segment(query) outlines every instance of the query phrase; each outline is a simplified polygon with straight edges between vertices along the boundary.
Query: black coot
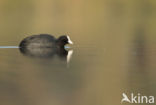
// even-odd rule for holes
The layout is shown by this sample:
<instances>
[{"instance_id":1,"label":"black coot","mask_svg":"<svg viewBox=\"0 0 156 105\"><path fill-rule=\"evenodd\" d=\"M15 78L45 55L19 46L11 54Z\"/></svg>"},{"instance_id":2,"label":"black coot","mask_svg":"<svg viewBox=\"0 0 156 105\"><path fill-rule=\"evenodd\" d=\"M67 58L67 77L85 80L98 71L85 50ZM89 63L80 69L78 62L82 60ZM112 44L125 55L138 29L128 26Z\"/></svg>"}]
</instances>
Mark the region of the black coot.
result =
<instances>
[{"instance_id":1,"label":"black coot","mask_svg":"<svg viewBox=\"0 0 156 105\"><path fill-rule=\"evenodd\" d=\"M63 48L58 49L54 48L43 47L41 48L38 47L30 49L28 48L21 48L19 49L20 51L23 55L35 58L44 58L48 59L46 58L50 59L56 55L60 58L66 59L68 55L68 52L71 50L68 51Z\"/></svg>"},{"instance_id":2,"label":"black coot","mask_svg":"<svg viewBox=\"0 0 156 105\"><path fill-rule=\"evenodd\" d=\"M54 56L55 55L57 55L62 58L69 58L69 55L71 55L71 51L69 54L67 50L63 47L67 44L72 44L74 43L70 40L69 36L64 35L59 37L57 40L54 36L47 34L41 34L39 35L34 35L27 37L21 41L20 46L19 44L20 50L20 52L25 55L28 56L42 58L50 58Z\"/></svg>"},{"instance_id":3,"label":"black coot","mask_svg":"<svg viewBox=\"0 0 156 105\"><path fill-rule=\"evenodd\" d=\"M41 34L39 35L34 35L27 37L23 40L21 42L19 46L21 48L26 48L30 49L35 48L44 48L42 47L47 48L64 48L64 45L68 44L72 44L74 43L70 40L69 36L64 35L59 37L57 40L54 36L47 34Z\"/></svg>"}]
</instances>

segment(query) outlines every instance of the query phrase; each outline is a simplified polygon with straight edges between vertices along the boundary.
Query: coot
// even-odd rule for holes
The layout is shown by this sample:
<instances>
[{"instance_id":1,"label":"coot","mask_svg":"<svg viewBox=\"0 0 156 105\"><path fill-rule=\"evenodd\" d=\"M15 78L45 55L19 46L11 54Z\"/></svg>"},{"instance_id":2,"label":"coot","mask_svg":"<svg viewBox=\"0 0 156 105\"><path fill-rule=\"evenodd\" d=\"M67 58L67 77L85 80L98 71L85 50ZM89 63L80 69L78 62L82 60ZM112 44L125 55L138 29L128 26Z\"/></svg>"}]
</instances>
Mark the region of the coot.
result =
<instances>
[{"instance_id":1,"label":"coot","mask_svg":"<svg viewBox=\"0 0 156 105\"><path fill-rule=\"evenodd\" d=\"M34 35L27 37L21 41L20 45L18 46L21 48L30 48L28 49L37 48L44 48L42 47L47 48L65 48L63 47L67 44L73 44L73 42L71 41L69 36L65 35L61 36L57 39L53 36L48 34L41 34L39 35Z\"/></svg>"}]
</instances>

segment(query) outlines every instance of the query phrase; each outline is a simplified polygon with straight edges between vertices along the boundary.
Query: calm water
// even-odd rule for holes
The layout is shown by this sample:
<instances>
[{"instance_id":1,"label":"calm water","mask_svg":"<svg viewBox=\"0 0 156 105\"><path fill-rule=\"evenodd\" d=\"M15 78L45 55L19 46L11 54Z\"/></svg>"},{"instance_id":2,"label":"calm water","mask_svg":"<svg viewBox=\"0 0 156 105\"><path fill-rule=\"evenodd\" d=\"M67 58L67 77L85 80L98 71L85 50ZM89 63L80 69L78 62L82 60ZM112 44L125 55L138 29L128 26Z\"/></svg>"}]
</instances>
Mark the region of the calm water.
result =
<instances>
[{"instance_id":1,"label":"calm water","mask_svg":"<svg viewBox=\"0 0 156 105\"><path fill-rule=\"evenodd\" d=\"M121 105L122 93L130 94L130 93L156 96L156 68L155 64L156 60L156 29L155 31L156 23L156 2L151 0L123 1L107 0L95 0L91 1L87 0L80 0L76 1L70 0L64 0L60 1L56 0L16 0L12 1L8 0L0 0L0 47L0 73L0 104L3 105ZM68 63L66 56L64 58L57 56L46 58L40 58L27 56L21 53L18 48L5 48L2 46L18 46L21 40L27 36L41 33L45 33L52 34L57 37L61 35L68 34L75 45L70 45L73 52L70 60Z\"/></svg>"}]
</instances>

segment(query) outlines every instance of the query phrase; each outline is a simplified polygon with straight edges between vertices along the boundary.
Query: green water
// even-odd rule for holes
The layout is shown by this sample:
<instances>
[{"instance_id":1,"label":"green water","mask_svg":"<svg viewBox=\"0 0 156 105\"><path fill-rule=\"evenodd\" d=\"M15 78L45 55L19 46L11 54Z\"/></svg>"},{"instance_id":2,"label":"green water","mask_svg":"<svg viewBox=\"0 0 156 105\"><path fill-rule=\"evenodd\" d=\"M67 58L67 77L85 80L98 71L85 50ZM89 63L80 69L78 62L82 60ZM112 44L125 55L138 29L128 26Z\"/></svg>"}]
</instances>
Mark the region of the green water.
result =
<instances>
[{"instance_id":1,"label":"green water","mask_svg":"<svg viewBox=\"0 0 156 105\"><path fill-rule=\"evenodd\" d=\"M74 43L74 45L72 45L73 53L69 63L65 60L60 59L57 57L46 59L35 58L23 55L17 48L13 49L0 49L0 104L3 105L121 105L122 93L130 94L131 93L149 96L149 95L156 96L156 77L155 79L156 72L156 68L155 64L156 60L156 29L155 31L156 23L156 1L152 0L131 0L127 1L119 0L120 1L112 0L64 0L16 0L12 1L8 0L0 0L0 46L17 46L23 38L34 34L47 33L58 37L65 34L69 35Z\"/></svg>"}]
</instances>

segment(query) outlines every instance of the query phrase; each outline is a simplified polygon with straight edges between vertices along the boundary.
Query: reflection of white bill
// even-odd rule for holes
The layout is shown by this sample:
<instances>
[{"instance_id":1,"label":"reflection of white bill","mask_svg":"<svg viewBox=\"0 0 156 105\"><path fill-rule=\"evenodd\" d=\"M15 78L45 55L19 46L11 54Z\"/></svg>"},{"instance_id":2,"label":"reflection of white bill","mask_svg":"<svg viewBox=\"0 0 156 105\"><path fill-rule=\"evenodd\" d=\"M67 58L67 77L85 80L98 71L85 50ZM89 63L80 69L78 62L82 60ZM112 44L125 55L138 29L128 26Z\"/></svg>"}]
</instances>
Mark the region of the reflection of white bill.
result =
<instances>
[{"instance_id":1,"label":"reflection of white bill","mask_svg":"<svg viewBox=\"0 0 156 105\"><path fill-rule=\"evenodd\" d=\"M67 60L67 66L70 61L72 57L73 51L74 50L70 50L68 51Z\"/></svg>"}]
</instances>

